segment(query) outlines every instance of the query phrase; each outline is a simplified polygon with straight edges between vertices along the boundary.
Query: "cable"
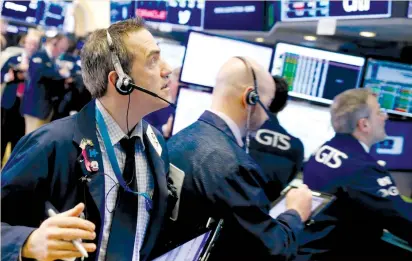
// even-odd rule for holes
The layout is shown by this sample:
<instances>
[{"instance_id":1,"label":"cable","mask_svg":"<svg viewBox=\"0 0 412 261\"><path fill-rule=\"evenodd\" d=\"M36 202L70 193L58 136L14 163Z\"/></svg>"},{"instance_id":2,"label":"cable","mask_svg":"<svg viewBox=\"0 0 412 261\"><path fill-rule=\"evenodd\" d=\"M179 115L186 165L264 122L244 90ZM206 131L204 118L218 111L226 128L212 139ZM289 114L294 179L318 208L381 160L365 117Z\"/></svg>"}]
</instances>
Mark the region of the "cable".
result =
<instances>
[{"instance_id":1,"label":"cable","mask_svg":"<svg viewBox=\"0 0 412 261\"><path fill-rule=\"evenodd\" d=\"M129 138L130 132L128 122L128 116L130 104L131 96L130 98L130 94L129 92L128 99L128 103L126 115L126 119L127 131L127 135Z\"/></svg>"}]
</instances>

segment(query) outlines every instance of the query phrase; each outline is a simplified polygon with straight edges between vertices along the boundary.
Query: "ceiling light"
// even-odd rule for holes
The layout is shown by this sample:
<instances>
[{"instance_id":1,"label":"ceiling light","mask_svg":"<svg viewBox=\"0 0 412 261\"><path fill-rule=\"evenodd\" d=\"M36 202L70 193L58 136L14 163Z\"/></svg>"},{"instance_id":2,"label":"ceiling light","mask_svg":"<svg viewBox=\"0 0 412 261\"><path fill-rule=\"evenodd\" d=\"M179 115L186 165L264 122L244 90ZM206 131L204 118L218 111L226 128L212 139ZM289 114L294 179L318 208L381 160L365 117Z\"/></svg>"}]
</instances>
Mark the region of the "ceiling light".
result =
<instances>
[{"instance_id":1,"label":"ceiling light","mask_svg":"<svg viewBox=\"0 0 412 261\"><path fill-rule=\"evenodd\" d=\"M304 38L306 41L316 41L317 39L317 37L315 36L309 35L305 35Z\"/></svg>"},{"instance_id":2,"label":"ceiling light","mask_svg":"<svg viewBox=\"0 0 412 261\"><path fill-rule=\"evenodd\" d=\"M364 32L360 32L360 36L371 38L371 37L375 37L376 35L377 34L373 32L363 31Z\"/></svg>"},{"instance_id":3,"label":"ceiling light","mask_svg":"<svg viewBox=\"0 0 412 261\"><path fill-rule=\"evenodd\" d=\"M257 42L261 42L259 43L264 42L264 38L260 37L259 37L254 40Z\"/></svg>"}]
</instances>

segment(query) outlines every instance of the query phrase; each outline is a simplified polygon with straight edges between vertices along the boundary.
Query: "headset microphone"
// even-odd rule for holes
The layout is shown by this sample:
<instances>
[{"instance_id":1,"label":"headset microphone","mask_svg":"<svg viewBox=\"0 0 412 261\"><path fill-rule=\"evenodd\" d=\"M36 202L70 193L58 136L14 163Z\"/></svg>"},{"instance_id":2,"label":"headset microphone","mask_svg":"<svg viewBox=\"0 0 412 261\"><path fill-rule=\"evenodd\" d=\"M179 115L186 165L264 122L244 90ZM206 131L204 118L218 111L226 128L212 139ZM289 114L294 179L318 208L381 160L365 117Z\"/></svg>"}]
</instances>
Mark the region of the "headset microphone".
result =
<instances>
[{"instance_id":1,"label":"headset microphone","mask_svg":"<svg viewBox=\"0 0 412 261\"><path fill-rule=\"evenodd\" d=\"M155 93L134 84L132 78L126 74L124 72L119 59L115 52L113 41L107 29L106 34L110 52L113 65L118 76L118 78L115 85L116 89L120 94L125 95L129 95L134 89L145 93L156 98L158 98L167 103L176 110L176 105L172 103L161 97Z\"/></svg>"}]
</instances>

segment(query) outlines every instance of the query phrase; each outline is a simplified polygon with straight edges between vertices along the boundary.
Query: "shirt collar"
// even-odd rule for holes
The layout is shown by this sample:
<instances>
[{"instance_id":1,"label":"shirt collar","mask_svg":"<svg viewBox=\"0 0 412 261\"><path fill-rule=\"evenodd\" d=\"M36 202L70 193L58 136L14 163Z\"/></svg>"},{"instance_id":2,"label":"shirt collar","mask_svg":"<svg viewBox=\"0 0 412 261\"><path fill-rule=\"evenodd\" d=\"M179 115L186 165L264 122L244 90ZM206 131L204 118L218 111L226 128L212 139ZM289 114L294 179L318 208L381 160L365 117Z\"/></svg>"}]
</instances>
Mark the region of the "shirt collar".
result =
<instances>
[{"instance_id":1,"label":"shirt collar","mask_svg":"<svg viewBox=\"0 0 412 261\"><path fill-rule=\"evenodd\" d=\"M44 48L47 54L47 56L51 59L49 60L53 60L51 61L55 60L52 55L51 53L51 49L50 51L48 47L47 49L47 46Z\"/></svg>"},{"instance_id":2,"label":"shirt collar","mask_svg":"<svg viewBox=\"0 0 412 261\"><path fill-rule=\"evenodd\" d=\"M360 141L359 142L366 152L369 153L370 152L370 148L364 143Z\"/></svg>"},{"instance_id":3,"label":"shirt collar","mask_svg":"<svg viewBox=\"0 0 412 261\"><path fill-rule=\"evenodd\" d=\"M127 136L120 127L110 114L104 107L102 103L97 99L96 100L96 109L98 109L101 113L105 122L110 139L113 146L117 144L122 139L126 137L127 139ZM145 148L143 140L143 125L141 120L136 126L133 131L130 137L135 137L135 136L140 138L140 141L144 150Z\"/></svg>"},{"instance_id":4,"label":"shirt collar","mask_svg":"<svg viewBox=\"0 0 412 261\"><path fill-rule=\"evenodd\" d=\"M237 142L240 147L243 147L244 143L243 144L241 132L238 126L230 117L223 113L219 111L209 109L208 111L209 111L215 114L223 120L228 126L235 137Z\"/></svg>"}]
</instances>

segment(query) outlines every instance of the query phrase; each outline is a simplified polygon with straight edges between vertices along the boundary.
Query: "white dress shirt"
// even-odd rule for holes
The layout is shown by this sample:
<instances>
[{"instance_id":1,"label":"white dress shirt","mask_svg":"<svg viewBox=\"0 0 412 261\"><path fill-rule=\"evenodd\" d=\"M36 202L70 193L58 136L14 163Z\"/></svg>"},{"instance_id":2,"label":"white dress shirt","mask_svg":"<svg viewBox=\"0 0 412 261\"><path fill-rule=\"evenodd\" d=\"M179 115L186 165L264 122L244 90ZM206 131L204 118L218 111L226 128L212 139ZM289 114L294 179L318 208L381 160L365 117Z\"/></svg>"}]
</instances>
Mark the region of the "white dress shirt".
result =
<instances>
[{"instance_id":1,"label":"white dress shirt","mask_svg":"<svg viewBox=\"0 0 412 261\"><path fill-rule=\"evenodd\" d=\"M99 128L97 127L97 135L102 154L105 176L105 196L107 195L105 203L104 218L104 223L102 239L98 259L98 261L104 261L109 237L113 214L113 210L115 206L118 190L117 179L110 162ZM146 192L150 195L153 195L154 181L147 159L145 152L145 147L143 141L143 129L142 122L139 122L130 137L136 136L140 138L136 140L135 156L136 168L136 177L137 187L139 192ZM123 170L125 165L126 155L120 145L120 140L127 136L103 106L99 100L96 100L96 108L100 110L106 125L112 145L113 145L118 163L121 170ZM138 208L136 234L135 239L133 257L133 261L139 261L140 257L140 252L150 218L149 214L146 210L144 197L138 196Z\"/></svg>"}]
</instances>

